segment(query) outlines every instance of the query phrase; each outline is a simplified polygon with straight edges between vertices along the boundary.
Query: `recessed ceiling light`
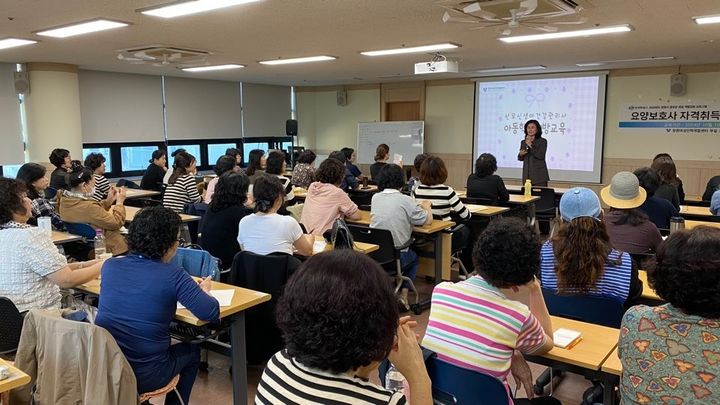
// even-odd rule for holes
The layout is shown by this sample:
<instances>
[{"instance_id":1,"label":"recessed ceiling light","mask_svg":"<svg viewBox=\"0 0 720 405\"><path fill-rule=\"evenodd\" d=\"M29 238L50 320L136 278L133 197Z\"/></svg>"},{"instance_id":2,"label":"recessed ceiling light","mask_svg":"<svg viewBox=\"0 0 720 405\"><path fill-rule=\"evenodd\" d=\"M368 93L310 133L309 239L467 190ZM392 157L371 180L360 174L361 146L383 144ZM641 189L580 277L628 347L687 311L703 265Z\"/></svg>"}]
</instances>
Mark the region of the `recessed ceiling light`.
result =
<instances>
[{"instance_id":1,"label":"recessed ceiling light","mask_svg":"<svg viewBox=\"0 0 720 405\"><path fill-rule=\"evenodd\" d=\"M709 15L705 16L700 16L692 17L695 23L701 25L705 24L720 23L720 15Z\"/></svg>"},{"instance_id":2,"label":"recessed ceiling light","mask_svg":"<svg viewBox=\"0 0 720 405\"><path fill-rule=\"evenodd\" d=\"M480 73L486 73L509 72L519 71L538 70L545 70L547 66L539 65L534 66L514 67L507 67L493 68L476 70L475 72Z\"/></svg>"},{"instance_id":3,"label":"recessed ceiling light","mask_svg":"<svg viewBox=\"0 0 720 405\"><path fill-rule=\"evenodd\" d=\"M146 15L150 15L163 18L171 18L209 11L238 5L248 3L260 1L261 0L182 0L155 7L146 8L135 10Z\"/></svg>"},{"instance_id":4,"label":"recessed ceiling light","mask_svg":"<svg viewBox=\"0 0 720 405\"><path fill-rule=\"evenodd\" d=\"M101 18L80 22L36 32L37 35L54 37L57 38L63 38L95 32L128 26L128 23Z\"/></svg>"},{"instance_id":5,"label":"recessed ceiling light","mask_svg":"<svg viewBox=\"0 0 720 405\"><path fill-rule=\"evenodd\" d=\"M367 51L359 52L363 55L368 56L380 56L402 54L423 52L442 51L440 50L454 49L460 47L461 45L453 43L442 43L440 44L426 45L422 46L410 47L405 47L393 49L380 50L372 51Z\"/></svg>"},{"instance_id":6,"label":"recessed ceiling light","mask_svg":"<svg viewBox=\"0 0 720 405\"><path fill-rule=\"evenodd\" d=\"M300 63L323 61L335 60L338 57L330 56L313 56L309 57L305 57L284 59L278 59L262 61L259 61L259 63L267 65L278 65Z\"/></svg>"},{"instance_id":7,"label":"recessed ceiling light","mask_svg":"<svg viewBox=\"0 0 720 405\"><path fill-rule=\"evenodd\" d=\"M591 62L581 63L577 63L576 66L581 67L585 67L600 66L609 64L620 63L636 62L653 61L657 61L672 60L677 59L673 56L663 56L659 57L649 57L637 58L623 59L603 61Z\"/></svg>"},{"instance_id":8,"label":"recessed ceiling light","mask_svg":"<svg viewBox=\"0 0 720 405\"><path fill-rule=\"evenodd\" d=\"M0 40L0 49L6 49L16 47L33 44L38 42L34 40L23 39L17 38L5 38Z\"/></svg>"},{"instance_id":9,"label":"recessed ceiling light","mask_svg":"<svg viewBox=\"0 0 720 405\"><path fill-rule=\"evenodd\" d=\"M632 31L634 29L628 24L599 28L570 31L559 32L539 34L521 36L503 37L497 38L501 41L508 43L512 43L533 41L555 39L592 36Z\"/></svg>"},{"instance_id":10,"label":"recessed ceiling light","mask_svg":"<svg viewBox=\"0 0 720 405\"><path fill-rule=\"evenodd\" d=\"M204 66L184 68L180 69L187 72L199 72L212 71L221 70L238 69L246 67L245 65L235 64L223 64L225 65Z\"/></svg>"}]
</instances>

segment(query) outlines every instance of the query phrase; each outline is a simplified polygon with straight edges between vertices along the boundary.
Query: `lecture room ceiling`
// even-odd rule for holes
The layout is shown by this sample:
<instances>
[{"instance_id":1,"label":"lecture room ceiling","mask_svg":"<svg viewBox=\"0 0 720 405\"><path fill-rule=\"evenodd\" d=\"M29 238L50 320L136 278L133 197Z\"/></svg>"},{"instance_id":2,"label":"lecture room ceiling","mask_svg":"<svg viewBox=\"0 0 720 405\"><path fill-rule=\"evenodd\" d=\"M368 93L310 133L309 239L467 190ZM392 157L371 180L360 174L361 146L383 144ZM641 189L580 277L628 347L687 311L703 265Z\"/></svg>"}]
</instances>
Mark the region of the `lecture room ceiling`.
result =
<instances>
[{"instance_id":1,"label":"lecture room ceiling","mask_svg":"<svg viewBox=\"0 0 720 405\"><path fill-rule=\"evenodd\" d=\"M720 63L720 24L698 26L690 18L699 15L720 14L720 0L575 0L586 7L579 15L588 19L583 25L560 27L566 30L628 23L634 27L633 32L588 38L580 38L507 45L497 40L500 35L493 29L469 30L467 24L444 24L441 19L443 12L435 0L267 0L169 20L142 15L134 10L165 3L161 0L0 0L0 38L16 37L40 40L38 44L0 51L0 62L55 62L75 64L85 69L295 85L358 84L412 79L413 63L430 60L430 55L418 54L378 57L360 56L359 51L448 42L462 43L462 48L446 53L447 57L460 60L461 73L418 77L422 79L476 76L474 70L504 66L546 65L549 71L576 70L575 63L657 56L676 56L675 61L616 64L612 68ZM190 74L173 67L157 67L149 65L131 65L117 59L117 50L147 44L162 44L206 50L214 54L208 59L211 64L236 63L248 65L245 69ZM129 27L64 39L38 37L34 31L97 17L102 17L129 22ZM338 57L336 61L280 66L258 65L259 60L305 56L330 55ZM536 31L517 29L512 35L532 34Z\"/></svg>"}]
</instances>

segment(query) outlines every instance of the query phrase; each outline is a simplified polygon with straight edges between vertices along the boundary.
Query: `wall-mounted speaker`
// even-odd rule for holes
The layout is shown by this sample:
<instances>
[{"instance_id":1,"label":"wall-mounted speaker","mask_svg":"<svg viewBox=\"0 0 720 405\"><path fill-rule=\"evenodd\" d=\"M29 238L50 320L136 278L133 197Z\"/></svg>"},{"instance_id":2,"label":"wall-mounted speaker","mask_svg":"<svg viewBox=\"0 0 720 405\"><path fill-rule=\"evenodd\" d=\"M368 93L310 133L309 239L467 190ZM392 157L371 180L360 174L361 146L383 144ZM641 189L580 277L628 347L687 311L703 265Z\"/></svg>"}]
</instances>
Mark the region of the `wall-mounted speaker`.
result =
<instances>
[{"instance_id":1,"label":"wall-mounted speaker","mask_svg":"<svg viewBox=\"0 0 720 405\"><path fill-rule=\"evenodd\" d=\"M30 93L30 87L29 74L25 70L21 72L14 72L14 86L16 94L20 94L24 95Z\"/></svg>"},{"instance_id":2,"label":"wall-mounted speaker","mask_svg":"<svg viewBox=\"0 0 720 405\"><path fill-rule=\"evenodd\" d=\"M337 105L340 106L346 106L348 101L347 96L347 91L343 90L341 91L337 91L336 94Z\"/></svg>"},{"instance_id":3,"label":"wall-mounted speaker","mask_svg":"<svg viewBox=\"0 0 720 405\"><path fill-rule=\"evenodd\" d=\"M670 85L670 92L671 96L682 96L686 95L687 89L687 74L676 74L671 76Z\"/></svg>"},{"instance_id":4,"label":"wall-mounted speaker","mask_svg":"<svg viewBox=\"0 0 720 405\"><path fill-rule=\"evenodd\" d=\"M296 136L298 132L298 125L297 120L292 119L288 119L286 122L286 135L289 136Z\"/></svg>"}]
</instances>

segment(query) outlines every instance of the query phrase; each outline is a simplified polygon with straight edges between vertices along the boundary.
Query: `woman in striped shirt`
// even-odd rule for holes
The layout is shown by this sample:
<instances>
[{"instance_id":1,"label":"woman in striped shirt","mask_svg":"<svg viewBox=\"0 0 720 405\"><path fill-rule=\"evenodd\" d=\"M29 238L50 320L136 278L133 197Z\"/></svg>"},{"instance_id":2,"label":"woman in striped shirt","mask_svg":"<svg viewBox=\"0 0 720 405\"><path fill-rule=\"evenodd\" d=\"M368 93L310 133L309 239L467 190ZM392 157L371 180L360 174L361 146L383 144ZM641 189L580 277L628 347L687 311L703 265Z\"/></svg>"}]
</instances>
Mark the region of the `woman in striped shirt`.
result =
<instances>
[{"instance_id":1,"label":"woman in striped shirt","mask_svg":"<svg viewBox=\"0 0 720 405\"><path fill-rule=\"evenodd\" d=\"M642 293L642 285L638 278L638 273L628 253L621 252L613 248L602 217L602 209L597 195L590 189L578 187L571 189L562 196L560 203L560 213L563 221L557 235L543 244L541 251L541 281L543 286L563 293L609 296L624 302L626 306L630 306L633 300Z\"/></svg>"},{"instance_id":2,"label":"woman in striped shirt","mask_svg":"<svg viewBox=\"0 0 720 405\"><path fill-rule=\"evenodd\" d=\"M187 152L180 152L175 156L174 165L175 167L163 197L163 205L171 209L177 213L182 213L186 204L200 202L201 199L194 176L196 172L196 158Z\"/></svg>"},{"instance_id":3,"label":"woman in striped shirt","mask_svg":"<svg viewBox=\"0 0 720 405\"><path fill-rule=\"evenodd\" d=\"M107 198L110 188L110 184L104 175L106 171L106 164L105 166L106 158L100 153L89 153L85 159L84 166L93 171L93 175L95 179L95 190L93 194L92 199L96 201L101 201Z\"/></svg>"}]
</instances>

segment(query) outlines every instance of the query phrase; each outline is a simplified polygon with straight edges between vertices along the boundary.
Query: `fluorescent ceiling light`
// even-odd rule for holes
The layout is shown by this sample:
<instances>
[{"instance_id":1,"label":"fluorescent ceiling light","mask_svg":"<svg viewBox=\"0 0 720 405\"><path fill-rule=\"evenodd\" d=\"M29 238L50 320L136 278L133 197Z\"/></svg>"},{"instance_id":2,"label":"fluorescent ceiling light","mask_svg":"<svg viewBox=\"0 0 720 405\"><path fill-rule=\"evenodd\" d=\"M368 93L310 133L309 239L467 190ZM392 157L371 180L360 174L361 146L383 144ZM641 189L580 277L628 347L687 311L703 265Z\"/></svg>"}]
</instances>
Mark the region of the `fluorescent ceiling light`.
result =
<instances>
[{"instance_id":1,"label":"fluorescent ceiling light","mask_svg":"<svg viewBox=\"0 0 720 405\"><path fill-rule=\"evenodd\" d=\"M14 38L6 38L4 39L0 39L0 49L6 49L16 47L33 44L37 43L37 41L24 39Z\"/></svg>"},{"instance_id":2,"label":"fluorescent ceiling light","mask_svg":"<svg viewBox=\"0 0 720 405\"><path fill-rule=\"evenodd\" d=\"M626 24L621 25L599 28L549 33L520 36L503 37L497 38L501 41L508 43L526 42L531 41L580 37L584 37L632 31L633 29L630 25Z\"/></svg>"},{"instance_id":3,"label":"fluorescent ceiling light","mask_svg":"<svg viewBox=\"0 0 720 405\"><path fill-rule=\"evenodd\" d=\"M179 1L156 7L146 8L135 10L139 13L164 18L171 18L209 11L258 1L261 0L192 0L188 1Z\"/></svg>"},{"instance_id":4,"label":"fluorescent ceiling light","mask_svg":"<svg viewBox=\"0 0 720 405\"><path fill-rule=\"evenodd\" d=\"M259 63L267 65L278 65L300 63L313 62L334 60L338 57L330 56L312 56L310 57L305 57L285 59L280 59L261 61Z\"/></svg>"},{"instance_id":5,"label":"fluorescent ceiling light","mask_svg":"<svg viewBox=\"0 0 720 405\"><path fill-rule=\"evenodd\" d=\"M504 67L496 68L482 69L475 71L478 73L486 73L509 72L519 71L538 70L545 70L547 66L539 65L534 66L514 67Z\"/></svg>"},{"instance_id":6,"label":"fluorescent ceiling light","mask_svg":"<svg viewBox=\"0 0 720 405\"><path fill-rule=\"evenodd\" d=\"M245 65L235 64L223 64L225 65L204 66L184 68L180 69L187 72L199 72L212 71L221 70L238 69L246 67Z\"/></svg>"},{"instance_id":7,"label":"fluorescent ceiling light","mask_svg":"<svg viewBox=\"0 0 720 405\"><path fill-rule=\"evenodd\" d=\"M705 24L720 23L720 15L709 15L705 16L700 16L692 17L695 23L701 25Z\"/></svg>"},{"instance_id":8,"label":"fluorescent ceiling light","mask_svg":"<svg viewBox=\"0 0 720 405\"><path fill-rule=\"evenodd\" d=\"M129 24L124 22L108 20L101 18L59 27L36 32L37 35L54 37L57 38L63 38L95 32L128 26Z\"/></svg>"},{"instance_id":9,"label":"fluorescent ceiling light","mask_svg":"<svg viewBox=\"0 0 720 405\"><path fill-rule=\"evenodd\" d=\"M378 56L391 55L413 53L438 51L450 49L454 49L459 47L462 45L451 43L443 43L439 44L411 47L404 47L395 49L391 49L371 51L367 51L359 52L363 55L368 56Z\"/></svg>"},{"instance_id":10,"label":"fluorescent ceiling light","mask_svg":"<svg viewBox=\"0 0 720 405\"><path fill-rule=\"evenodd\" d=\"M581 67L585 67L600 66L609 64L620 63L636 62L651 61L655 61L672 60L677 59L673 56L662 56L660 57L651 57L635 58L614 60L602 61L581 63L577 63L576 66Z\"/></svg>"}]
</instances>

